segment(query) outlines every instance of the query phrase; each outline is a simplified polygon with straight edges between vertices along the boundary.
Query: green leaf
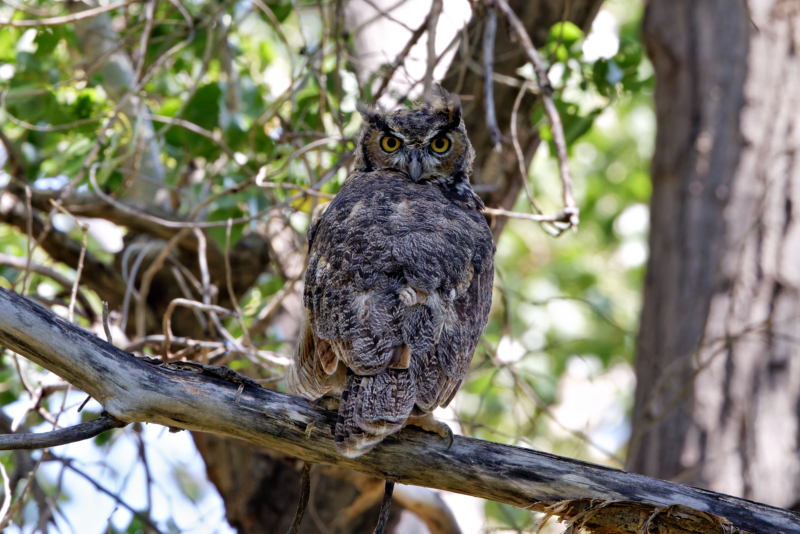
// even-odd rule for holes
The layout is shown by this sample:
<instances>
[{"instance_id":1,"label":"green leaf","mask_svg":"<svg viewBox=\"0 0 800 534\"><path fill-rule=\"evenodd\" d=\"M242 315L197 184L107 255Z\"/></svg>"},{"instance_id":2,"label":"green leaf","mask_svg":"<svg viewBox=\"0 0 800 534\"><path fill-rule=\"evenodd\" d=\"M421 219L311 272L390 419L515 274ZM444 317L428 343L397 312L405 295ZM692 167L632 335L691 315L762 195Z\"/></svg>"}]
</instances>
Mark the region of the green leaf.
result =
<instances>
[{"instance_id":1,"label":"green leaf","mask_svg":"<svg viewBox=\"0 0 800 534\"><path fill-rule=\"evenodd\" d=\"M569 47L577 41L584 38L584 33L581 29L571 22L567 22L562 23L560 22L553 25L550 31L548 42L558 42L560 35L561 37L561 42Z\"/></svg>"},{"instance_id":2,"label":"green leaf","mask_svg":"<svg viewBox=\"0 0 800 534\"><path fill-rule=\"evenodd\" d=\"M213 132L219 121L221 90L217 83L210 83L199 88L189 102L181 118L206 130ZM192 157L201 156L211 160L215 159L221 152L221 148L211 140L201 135L178 125L172 125L165 137L168 143L183 149Z\"/></svg>"}]
</instances>

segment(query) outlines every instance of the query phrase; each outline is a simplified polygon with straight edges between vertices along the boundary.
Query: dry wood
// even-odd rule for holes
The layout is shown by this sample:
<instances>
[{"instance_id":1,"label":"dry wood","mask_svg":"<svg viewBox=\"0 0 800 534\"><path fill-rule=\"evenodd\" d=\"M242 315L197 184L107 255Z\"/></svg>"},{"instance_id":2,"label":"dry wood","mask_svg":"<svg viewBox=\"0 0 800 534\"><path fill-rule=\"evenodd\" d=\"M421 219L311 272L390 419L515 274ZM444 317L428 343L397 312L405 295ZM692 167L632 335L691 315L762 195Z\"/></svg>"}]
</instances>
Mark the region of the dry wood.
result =
<instances>
[{"instance_id":1,"label":"dry wood","mask_svg":"<svg viewBox=\"0 0 800 534\"><path fill-rule=\"evenodd\" d=\"M358 459L346 459L335 452L333 433L337 414L316 408L306 400L246 384L238 405L234 402L240 384L204 374L177 371L166 365L156 366L125 352L88 333L14 293L0 288L0 343L58 375L97 399L111 416L125 422L148 422L178 428L233 436L313 462L350 468L382 479L456 492L549 513L599 532L639 532L648 522L669 532L769 532L779 534L800 533L800 514L758 503L536 451L457 436L451 448L436 435L409 428Z\"/></svg>"},{"instance_id":2,"label":"dry wood","mask_svg":"<svg viewBox=\"0 0 800 534\"><path fill-rule=\"evenodd\" d=\"M92 438L111 429L122 427L126 424L107 414L102 414L100 418L70 427L37 434L14 434L0 435L0 450L9 450L28 449L52 447Z\"/></svg>"}]
</instances>

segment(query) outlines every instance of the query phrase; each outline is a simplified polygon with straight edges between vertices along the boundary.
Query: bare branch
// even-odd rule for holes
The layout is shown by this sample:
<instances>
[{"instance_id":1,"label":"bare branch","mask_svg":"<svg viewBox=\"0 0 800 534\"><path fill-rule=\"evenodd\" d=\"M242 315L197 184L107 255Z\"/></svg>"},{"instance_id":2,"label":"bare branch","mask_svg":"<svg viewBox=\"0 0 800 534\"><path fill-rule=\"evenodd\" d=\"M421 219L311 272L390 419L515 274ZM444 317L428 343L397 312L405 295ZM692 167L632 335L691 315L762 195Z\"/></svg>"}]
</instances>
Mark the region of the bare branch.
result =
<instances>
[{"instance_id":1,"label":"bare branch","mask_svg":"<svg viewBox=\"0 0 800 534\"><path fill-rule=\"evenodd\" d=\"M483 39L484 85L484 104L486 116L487 127L490 133L491 141L496 151L501 151L500 136L500 132L496 117L493 80L494 68L494 56L495 40L497 25L496 9L492 5L487 11Z\"/></svg>"},{"instance_id":2,"label":"bare branch","mask_svg":"<svg viewBox=\"0 0 800 534\"><path fill-rule=\"evenodd\" d=\"M0 18L0 27L4 26L21 27L52 26L70 23L80 20L95 17L104 13L115 10L133 3L138 0L123 0L123 1L95 8L69 15L44 19L30 20L13 20L5 18Z\"/></svg>"},{"instance_id":3,"label":"bare branch","mask_svg":"<svg viewBox=\"0 0 800 534\"><path fill-rule=\"evenodd\" d=\"M2 506L0 509L0 524L3 524L11 504L12 496L10 485L10 481L7 473L3 464L0 462L0 475L2 475L3 480L4 498Z\"/></svg>"},{"instance_id":4,"label":"bare branch","mask_svg":"<svg viewBox=\"0 0 800 534\"><path fill-rule=\"evenodd\" d=\"M433 0L430 13L427 19L427 61L425 74L423 80L423 95L429 96L433 79L433 72L437 62L437 58L435 50L435 45L438 22L443 8L443 0Z\"/></svg>"},{"instance_id":5,"label":"bare branch","mask_svg":"<svg viewBox=\"0 0 800 534\"><path fill-rule=\"evenodd\" d=\"M520 39L526 54L533 66L541 92L541 97L546 114L551 125L553 139L556 146L563 189L564 211L570 214L568 221L573 228L577 228L579 221L579 211L573 197L572 190L572 183L569 166L567 147L561 120L553 98L553 89L548 78L546 66L543 59L534 46L524 26L520 20L509 6L506 0L496 0L496 6L501 10Z\"/></svg>"},{"instance_id":6,"label":"bare branch","mask_svg":"<svg viewBox=\"0 0 800 534\"><path fill-rule=\"evenodd\" d=\"M123 427L126 423L115 418L109 414L103 413L100 418L70 427L41 433L0 434L0 450L37 449L57 446L84 440L92 438L111 429Z\"/></svg>"},{"instance_id":7,"label":"bare branch","mask_svg":"<svg viewBox=\"0 0 800 534\"><path fill-rule=\"evenodd\" d=\"M410 51L419 40L428 27L429 15L423 22L412 34L402 51L398 54L393 63L389 66L384 74L379 87L372 97L377 101L382 96L397 69L404 63Z\"/></svg>"},{"instance_id":8,"label":"bare branch","mask_svg":"<svg viewBox=\"0 0 800 534\"><path fill-rule=\"evenodd\" d=\"M288 534L297 534L299 528L309 502L310 492L310 470L313 463L305 462L301 471L301 488L300 497L294 519Z\"/></svg>"},{"instance_id":9,"label":"bare branch","mask_svg":"<svg viewBox=\"0 0 800 534\"><path fill-rule=\"evenodd\" d=\"M653 526L668 525L676 532L689 532L680 528L681 522L691 522L694 532L717 533L726 524L745 532L772 532L778 534L800 534L800 515L790 511L661 480L526 449L457 436L449 450L445 441L421 430L407 429L360 458L350 460L336 453L333 432L337 414L318 409L305 400L246 384L238 405L234 402L239 384L200 374L183 372L166 364L154 366L109 344L14 293L0 288L0 343L58 375L101 402L108 413L123 422L143 421L173 427L233 436L313 462L347 467L382 479L458 492L543 512L556 501L567 501L556 514L563 518L577 517L588 509L598 509L581 524L586 527L613 526L617 532L635 532L658 508L673 506L671 514L654 515ZM598 507L598 501L609 504L604 508Z\"/></svg>"}]
</instances>

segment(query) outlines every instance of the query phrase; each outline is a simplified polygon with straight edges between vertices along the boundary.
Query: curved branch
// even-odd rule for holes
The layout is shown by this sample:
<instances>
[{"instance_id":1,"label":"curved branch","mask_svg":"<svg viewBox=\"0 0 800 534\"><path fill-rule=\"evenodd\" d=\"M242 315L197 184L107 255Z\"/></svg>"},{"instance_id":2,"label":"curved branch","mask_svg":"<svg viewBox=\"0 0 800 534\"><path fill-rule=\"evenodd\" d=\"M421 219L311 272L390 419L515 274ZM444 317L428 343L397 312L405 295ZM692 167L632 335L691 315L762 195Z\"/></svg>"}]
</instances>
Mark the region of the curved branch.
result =
<instances>
[{"instance_id":1,"label":"curved branch","mask_svg":"<svg viewBox=\"0 0 800 534\"><path fill-rule=\"evenodd\" d=\"M121 350L10 291L0 288L0 344L57 374L99 401L108 413L124 422L148 422L178 428L229 435L312 462L346 467L382 479L466 494L554 515L596 532L638 532L648 520L655 527L662 524L671 532L715 533L737 529L743 532L769 532L777 534L800 534L800 514L734 497L518 447L457 436L449 450L446 441L421 430L407 429L358 459L348 459L336 453L333 435L337 414L319 409L304 399L245 384L237 405L239 384L203 374L179 371L166 364L156 366ZM670 513L654 514L657 510L669 507Z\"/></svg>"},{"instance_id":2,"label":"curved branch","mask_svg":"<svg viewBox=\"0 0 800 534\"><path fill-rule=\"evenodd\" d=\"M15 20L4 18L0 18L0 26L24 27L51 26L60 25L75 22L79 20L90 18L124 7L136 1L137 0L123 0L123 1L107 5L68 15L43 19L25 20Z\"/></svg>"},{"instance_id":3,"label":"curved branch","mask_svg":"<svg viewBox=\"0 0 800 534\"><path fill-rule=\"evenodd\" d=\"M32 433L6 434L0 435L0 450L37 449L57 446L84 440L92 438L111 429L123 427L127 424L104 412L98 419L86 422L70 427L42 433Z\"/></svg>"}]
</instances>

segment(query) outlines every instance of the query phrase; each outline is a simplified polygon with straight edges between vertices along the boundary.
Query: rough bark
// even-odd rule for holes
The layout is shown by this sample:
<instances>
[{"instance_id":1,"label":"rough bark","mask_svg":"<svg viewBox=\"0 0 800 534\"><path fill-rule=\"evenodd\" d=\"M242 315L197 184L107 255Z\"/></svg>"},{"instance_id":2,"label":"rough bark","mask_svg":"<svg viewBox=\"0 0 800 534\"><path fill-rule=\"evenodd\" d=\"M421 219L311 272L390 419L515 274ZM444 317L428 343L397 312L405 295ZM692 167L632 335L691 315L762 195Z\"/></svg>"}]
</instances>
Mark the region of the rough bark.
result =
<instances>
[{"instance_id":1,"label":"rough bark","mask_svg":"<svg viewBox=\"0 0 800 534\"><path fill-rule=\"evenodd\" d=\"M800 100L796 89L800 83L800 60L797 56L800 16L797 3L777 0L728 1L724 0L651 0L644 20L644 36L656 73L657 141L653 160L650 249L636 367L638 379L628 468L644 474L676 480L781 506L789 506L800 500L800 413L800 353L796 327L800 305L800 227L796 213L800 198L800 174L795 155L800 145Z\"/></svg>"},{"instance_id":2,"label":"rough bark","mask_svg":"<svg viewBox=\"0 0 800 534\"><path fill-rule=\"evenodd\" d=\"M88 333L21 296L0 287L0 343L58 375L99 401L110 415L124 422L149 422L171 427L231 436L309 461L353 469L374 477L472 495L525 508L549 512L565 518L584 518L586 527L593 532L639 532L663 526L666 532L720 532L735 529L746 532L800 533L800 514L724 495L536 451L457 436L451 446L433 434L409 428L358 459L349 459L336 454L332 429L337 418L335 412L320 410L305 400L255 386L229 371L221 376L210 376L207 367L202 373L184 372L193 368L184 363L156 365L161 361L137 358ZM245 470L236 474L245 480Z\"/></svg>"}]
</instances>

